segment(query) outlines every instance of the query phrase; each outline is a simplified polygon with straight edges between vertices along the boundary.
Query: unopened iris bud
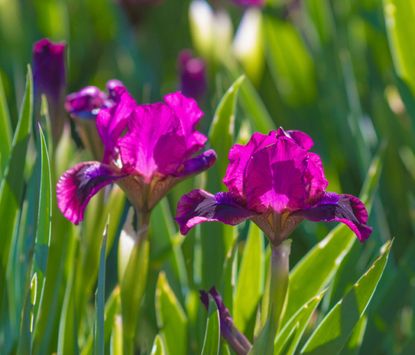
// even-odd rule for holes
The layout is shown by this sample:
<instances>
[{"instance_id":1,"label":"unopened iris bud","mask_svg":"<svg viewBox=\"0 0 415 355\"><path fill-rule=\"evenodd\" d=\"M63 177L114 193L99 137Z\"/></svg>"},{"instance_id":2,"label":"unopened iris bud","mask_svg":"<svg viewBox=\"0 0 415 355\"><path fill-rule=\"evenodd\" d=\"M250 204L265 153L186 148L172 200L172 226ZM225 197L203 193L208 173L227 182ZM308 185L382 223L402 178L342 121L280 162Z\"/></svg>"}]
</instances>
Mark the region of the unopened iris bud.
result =
<instances>
[{"instance_id":1,"label":"unopened iris bud","mask_svg":"<svg viewBox=\"0 0 415 355\"><path fill-rule=\"evenodd\" d=\"M220 323L220 329L221 335L228 343L233 350L239 355L244 355L248 353L252 346L249 341L244 334L239 331L234 324L234 323L229 311L223 302L221 295L218 292L214 286L207 292L200 290L200 298L206 309L208 309L209 305L209 298L212 298L216 305L218 310Z\"/></svg>"},{"instance_id":2,"label":"unopened iris bud","mask_svg":"<svg viewBox=\"0 0 415 355\"><path fill-rule=\"evenodd\" d=\"M65 52L66 44L62 42L60 43L55 43L46 38L44 38L35 43L33 47L33 74L35 102L36 107L40 108L40 99L42 94L46 96L48 103L49 112L51 120L52 134L55 142L58 141L62 133L65 117L63 109L64 103L66 81L65 66Z\"/></svg>"},{"instance_id":3,"label":"unopened iris bud","mask_svg":"<svg viewBox=\"0 0 415 355\"><path fill-rule=\"evenodd\" d=\"M195 99L200 99L205 93L207 88L206 69L205 63L202 58L193 57L191 50L183 50L179 55L178 62L178 66L180 74L180 86L182 93L186 96L191 97Z\"/></svg>"}]
</instances>

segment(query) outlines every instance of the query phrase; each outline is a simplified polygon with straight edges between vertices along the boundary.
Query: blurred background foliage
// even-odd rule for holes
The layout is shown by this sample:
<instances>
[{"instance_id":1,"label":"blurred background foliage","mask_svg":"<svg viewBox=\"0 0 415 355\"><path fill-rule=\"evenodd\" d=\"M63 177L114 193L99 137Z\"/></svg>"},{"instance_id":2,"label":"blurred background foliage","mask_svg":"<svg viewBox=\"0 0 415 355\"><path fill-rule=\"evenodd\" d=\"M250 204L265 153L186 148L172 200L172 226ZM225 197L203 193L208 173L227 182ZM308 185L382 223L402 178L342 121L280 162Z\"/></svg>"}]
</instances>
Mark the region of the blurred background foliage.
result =
<instances>
[{"instance_id":1,"label":"blurred background foliage","mask_svg":"<svg viewBox=\"0 0 415 355\"><path fill-rule=\"evenodd\" d=\"M151 102L180 87L177 58L181 49L190 48L207 63L208 91L198 102L206 114L200 129L211 136L211 145L219 152L218 164L206 174L180 184L159 204L152 216L148 289L141 312L137 343L142 352L163 348L162 341L154 337L165 322L155 308L173 312L178 334L165 329L162 338L180 337L184 349L175 353L198 352L203 344L205 315L199 304L197 290L215 285L220 288L230 310L234 285L233 268L239 265L249 225L237 229L215 225L203 226L185 238L179 235L173 219L176 204L181 195L196 186L205 186L211 192L220 191L229 142L210 127L221 97L240 75L246 74L237 94L235 122L231 121L230 142L245 142L253 131L267 132L279 126L306 131L314 138L316 152L322 156L331 191L359 194L373 158L377 155L382 170L370 217L375 232L364 245L355 243L342 259L338 272L320 308L324 314L371 264L381 245L395 236L389 262L367 314L366 332L354 353L387 354L409 354L415 346L415 266L414 262L415 154L414 124L415 116L415 49L414 38L415 2L411 0L339 0L269 1L263 9L243 9L226 0L191 3L185 0L144 1L136 0L0 0L0 60L2 117L10 117L5 139L9 141L16 130L21 101L25 91L26 64L31 62L32 43L43 37L67 43L67 94L87 85L102 87L111 78L120 78L139 102ZM52 148L48 140L52 183L52 223L47 266L42 269L47 276L42 296L47 302L42 303L31 342L35 353L49 353L57 349L63 354L92 352L92 329L94 321L94 294L100 262L101 236L110 210L106 266L106 313L110 330L105 331L106 346L117 347L117 308L120 302L117 287L117 255L119 235L128 211L123 194L116 188L106 197L98 195L88 208L85 222L79 227L71 226L56 210L54 188L57 177L74 163L90 158L73 132L64 135L58 146ZM10 252L2 260L2 292L0 347L7 353L21 350L25 324L21 319L22 310L29 304L25 290L34 288L34 280L28 276L36 238L39 181L44 181L47 168L40 161L46 150L35 127L30 139L27 157L22 166L21 197L13 219L1 219L1 239L10 232ZM326 234L332 226L304 222L293 234L292 267ZM262 244L251 247L260 249L257 292L250 296L257 300L263 293L267 255ZM234 317L252 337L255 323L245 324L235 312ZM0 175L2 179L7 160L2 155Z\"/></svg>"}]
</instances>

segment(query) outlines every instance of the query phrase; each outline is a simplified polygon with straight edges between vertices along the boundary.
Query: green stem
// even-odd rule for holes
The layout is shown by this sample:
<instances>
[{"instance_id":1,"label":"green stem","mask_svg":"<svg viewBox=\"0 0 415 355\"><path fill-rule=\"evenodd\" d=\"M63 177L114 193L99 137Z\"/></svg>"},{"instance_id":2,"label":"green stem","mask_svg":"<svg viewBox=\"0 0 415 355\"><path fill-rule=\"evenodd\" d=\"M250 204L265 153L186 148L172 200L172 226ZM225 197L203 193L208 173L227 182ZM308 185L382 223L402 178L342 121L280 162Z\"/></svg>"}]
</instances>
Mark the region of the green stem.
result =
<instances>
[{"instance_id":1,"label":"green stem","mask_svg":"<svg viewBox=\"0 0 415 355\"><path fill-rule=\"evenodd\" d=\"M282 316L284 306L288 287L289 269L289 258L291 246L291 240L286 240L277 246L271 245L272 252L271 257L270 271L271 275L269 294L269 301L268 318L275 332L278 330L280 320Z\"/></svg>"},{"instance_id":2,"label":"green stem","mask_svg":"<svg viewBox=\"0 0 415 355\"><path fill-rule=\"evenodd\" d=\"M144 213L137 210L137 220L135 242L132 248L127 265L121 280L121 302L123 322L123 354L129 355L133 355L135 350L135 334L140 312L140 305L146 288L149 258L149 252L148 229L150 218L150 213Z\"/></svg>"},{"instance_id":3,"label":"green stem","mask_svg":"<svg viewBox=\"0 0 415 355\"><path fill-rule=\"evenodd\" d=\"M272 250L270 266L270 282L268 303L267 316L266 322L257 340L254 344L251 354L273 354L274 346L274 340L280 324L284 309L288 286L289 272L289 259L291 244L291 240L286 240L279 244L271 244L271 250Z\"/></svg>"}]
</instances>

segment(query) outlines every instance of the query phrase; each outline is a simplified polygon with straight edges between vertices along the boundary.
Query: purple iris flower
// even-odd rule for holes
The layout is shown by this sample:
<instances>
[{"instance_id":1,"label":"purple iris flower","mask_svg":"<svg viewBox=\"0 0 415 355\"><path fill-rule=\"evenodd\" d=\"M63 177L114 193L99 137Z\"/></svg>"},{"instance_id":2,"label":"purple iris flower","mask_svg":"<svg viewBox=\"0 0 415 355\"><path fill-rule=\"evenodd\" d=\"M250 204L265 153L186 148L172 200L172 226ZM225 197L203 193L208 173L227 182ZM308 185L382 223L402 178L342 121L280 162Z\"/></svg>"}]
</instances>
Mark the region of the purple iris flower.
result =
<instances>
[{"instance_id":1,"label":"purple iris flower","mask_svg":"<svg viewBox=\"0 0 415 355\"><path fill-rule=\"evenodd\" d=\"M65 53L66 43L55 43L46 38L44 38L35 43L33 47L33 69L34 91L36 103L39 105L41 95L44 94L47 98L53 133L53 137L57 140L60 136L62 132L64 119L63 106L66 82L65 65Z\"/></svg>"},{"instance_id":2,"label":"purple iris flower","mask_svg":"<svg viewBox=\"0 0 415 355\"><path fill-rule=\"evenodd\" d=\"M190 176L208 169L216 161L216 154L212 149L195 156L207 141L206 137L195 129L203 114L195 101L184 96L179 92L170 94L164 97L164 102L142 105L137 105L128 92L124 91L118 103L111 107L100 110L96 119L97 130L104 146L103 162L91 161L77 164L62 175L57 184L57 194L58 206L66 218L76 224L83 220L84 211L90 199L106 185L116 182L126 193L130 201L140 213L148 215L157 202L177 183Z\"/></svg>"},{"instance_id":3,"label":"purple iris flower","mask_svg":"<svg viewBox=\"0 0 415 355\"><path fill-rule=\"evenodd\" d=\"M199 99L205 94L207 86L206 69L205 63L202 58L193 57L191 50L184 50L180 52L178 60L178 65L180 74L181 88L182 93L186 96L191 97L195 99Z\"/></svg>"},{"instance_id":4,"label":"purple iris flower","mask_svg":"<svg viewBox=\"0 0 415 355\"><path fill-rule=\"evenodd\" d=\"M223 181L230 192L220 192L214 195L202 190L194 190L182 197L178 204L176 219L180 226L181 233L186 234L191 228L200 223L216 221L235 226L245 220L250 219L259 226L270 239L273 244L277 245L289 235L303 219L328 222L335 221L344 223L355 233L362 243L368 238L372 230L367 224L368 214L363 203L355 196L325 191L328 183L325 177L321 160L318 155L309 151L313 144L312 138L300 131L285 131L280 127L277 131L272 131L267 135L254 133L247 145L234 145L229 154L230 163Z\"/></svg>"},{"instance_id":5,"label":"purple iris flower","mask_svg":"<svg viewBox=\"0 0 415 355\"><path fill-rule=\"evenodd\" d=\"M107 82L106 87L108 94L102 91L98 88L94 86L88 86L76 92L67 95L65 103L65 109L72 117L84 119L95 119L101 108L109 108L115 105L120 99L122 94L126 89L122 82L115 79L113 79Z\"/></svg>"},{"instance_id":6,"label":"purple iris flower","mask_svg":"<svg viewBox=\"0 0 415 355\"><path fill-rule=\"evenodd\" d=\"M252 346L248 340L235 326L228 310L223 302L222 298L214 286L207 292L200 290L200 298L206 309L210 308L209 307L209 296L213 299L218 309L219 316L220 322L220 331L222 336L228 343L237 354L247 354Z\"/></svg>"},{"instance_id":7,"label":"purple iris flower","mask_svg":"<svg viewBox=\"0 0 415 355\"><path fill-rule=\"evenodd\" d=\"M245 7L260 7L264 6L265 2L265 0L232 0L234 4Z\"/></svg>"}]
</instances>

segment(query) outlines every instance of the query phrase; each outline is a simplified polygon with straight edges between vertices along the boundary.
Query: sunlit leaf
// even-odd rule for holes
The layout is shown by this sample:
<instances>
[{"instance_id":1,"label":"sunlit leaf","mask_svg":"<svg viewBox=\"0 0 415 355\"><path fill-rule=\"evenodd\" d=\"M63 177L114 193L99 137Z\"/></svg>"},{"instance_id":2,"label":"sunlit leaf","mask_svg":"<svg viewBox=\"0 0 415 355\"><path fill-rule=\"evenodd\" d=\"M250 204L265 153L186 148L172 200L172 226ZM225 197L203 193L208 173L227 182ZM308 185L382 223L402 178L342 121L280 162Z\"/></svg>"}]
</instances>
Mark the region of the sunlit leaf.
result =
<instances>
[{"instance_id":1,"label":"sunlit leaf","mask_svg":"<svg viewBox=\"0 0 415 355\"><path fill-rule=\"evenodd\" d=\"M172 354L183 355L187 354L187 319L183 309L177 299L169 285L165 275L162 271L159 275L156 288L156 308L157 324L160 330L160 335L166 346L167 353Z\"/></svg>"},{"instance_id":2,"label":"sunlit leaf","mask_svg":"<svg viewBox=\"0 0 415 355\"><path fill-rule=\"evenodd\" d=\"M331 310L325 318L324 318L305 344L301 352L307 354L331 354L339 352L346 344L353 329L364 313L374 293L379 282L386 264L392 244L391 242L387 242L381 249L381 254L378 258L363 276L355 283L351 289Z\"/></svg>"}]
</instances>

